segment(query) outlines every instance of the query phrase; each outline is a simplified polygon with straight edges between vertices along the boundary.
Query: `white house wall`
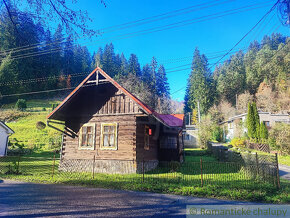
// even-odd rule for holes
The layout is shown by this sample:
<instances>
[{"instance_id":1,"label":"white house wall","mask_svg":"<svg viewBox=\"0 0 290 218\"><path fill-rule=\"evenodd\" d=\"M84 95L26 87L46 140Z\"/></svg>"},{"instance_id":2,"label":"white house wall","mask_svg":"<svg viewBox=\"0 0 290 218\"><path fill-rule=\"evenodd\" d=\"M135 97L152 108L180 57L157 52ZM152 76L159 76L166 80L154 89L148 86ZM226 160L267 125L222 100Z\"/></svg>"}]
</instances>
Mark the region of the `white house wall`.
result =
<instances>
[{"instance_id":1,"label":"white house wall","mask_svg":"<svg viewBox=\"0 0 290 218\"><path fill-rule=\"evenodd\" d=\"M7 138L8 135L4 129L0 126L0 156L2 156L6 155Z\"/></svg>"}]
</instances>

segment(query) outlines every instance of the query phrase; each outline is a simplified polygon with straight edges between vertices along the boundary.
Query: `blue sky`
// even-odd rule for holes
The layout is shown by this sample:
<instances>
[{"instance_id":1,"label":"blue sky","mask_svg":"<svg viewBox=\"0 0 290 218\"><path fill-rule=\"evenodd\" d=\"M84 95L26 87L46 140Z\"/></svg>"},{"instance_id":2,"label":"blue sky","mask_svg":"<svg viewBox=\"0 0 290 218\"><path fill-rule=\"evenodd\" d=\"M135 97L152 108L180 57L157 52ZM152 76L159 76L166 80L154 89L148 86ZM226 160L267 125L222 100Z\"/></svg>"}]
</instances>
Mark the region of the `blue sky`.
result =
<instances>
[{"instance_id":1,"label":"blue sky","mask_svg":"<svg viewBox=\"0 0 290 218\"><path fill-rule=\"evenodd\" d=\"M142 66L150 62L152 57L156 57L159 64L163 64L168 71L172 71L186 68L190 66L174 68L183 65L190 64L195 47L199 48L201 52L211 57L223 54L244 36L261 18L274 4L276 0L271 1L259 0L252 1L248 0L232 0L206 1L198 0L194 1L186 0L177 1L161 0L154 0L139 1L133 0L111 1L105 0L107 7L105 7L97 0L84 0L72 5L73 8L78 8L82 10L87 10L89 15L94 21L88 25L92 28L100 29L141 19L200 4L208 3L215 6L204 8L200 8L205 6L200 6L198 10L193 11L169 18L148 23L124 29L114 29L115 32L105 33L101 36L91 39L91 42L83 38L79 40L81 44L87 45L91 52L96 51L99 47L111 42L114 44L116 53L124 53L127 59L132 52L137 55ZM247 6L255 4L261 4L251 7L255 9L218 18L212 19L162 31L130 37L122 39L118 39L117 35L128 34L134 32L171 24L177 22L184 25L184 20L195 19L200 17ZM282 26L277 15L277 10L275 10L236 48L243 48L249 45L249 42L255 39L260 40L266 34L270 34L274 31L289 36L289 28ZM175 71L167 74L173 99L183 100L185 89L181 89L186 86L187 80L190 70ZM219 59L210 59L209 63L214 63Z\"/></svg>"}]
</instances>

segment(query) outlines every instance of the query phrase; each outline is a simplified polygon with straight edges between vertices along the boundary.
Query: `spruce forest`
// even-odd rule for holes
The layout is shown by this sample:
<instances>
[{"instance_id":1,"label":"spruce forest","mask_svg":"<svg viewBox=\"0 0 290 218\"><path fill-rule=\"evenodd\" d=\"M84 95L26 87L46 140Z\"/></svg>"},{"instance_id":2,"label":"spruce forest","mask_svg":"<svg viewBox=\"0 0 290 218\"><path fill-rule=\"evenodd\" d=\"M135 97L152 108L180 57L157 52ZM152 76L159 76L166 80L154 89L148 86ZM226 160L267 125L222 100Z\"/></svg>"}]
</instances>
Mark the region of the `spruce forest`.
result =
<instances>
[{"instance_id":1,"label":"spruce forest","mask_svg":"<svg viewBox=\"0 0 290 218\"><path fill-rule=\"evenodd\" d=\"M14 102L20 98L29 99L33 98L40 99L60 99L81 82L95 67L99 66L112 77L147 104L160 113L182 112L170 98L170 91L167 79L165 67L153 57L150 63L141 66L135 53L126 58L123 53L115 53L113 43L107 44L91 54L86 46L77 43L72 35L66 35L60 24L54 32L34 21L30 14L22 12L15 15L19 28L17 32L9 19L8 13L2 12L1 17L0 38L1 61L0 70L0 104ZM229 59L219 64L214 70L209 63L206 55L200 53L198 48L194 49L191 71L188 81L184 102L184 112L190 112L197 109L197 102L200 103L201 114L205 115L209 112L216 115L220 113L217 118L220 122L234 113L246 112L248 101L256 99L258 108L266 111L275 112L289 110L289 70L290 66L289 47L289 37L277 33L269 36L265 35L261 42L253 41L248 48L235 51ZM41 93L46 90L53 90L47 92ZM25 48L30 44L30 49Z\"/></svg>"},{"instance_id":2,"label":"spruce forest","mask_svg":"<svg viewBox=\"0 0 290 218\"><path fill-rule=\"evenodd\" d=\"M289 86L290 50L289 38L277 33L270 36L264 36L261 42L253 41L247 49L238 51L230 56L231 57L219 65L213 70L211 70L207 57L196 48L194 52L192 64L192 69L187 86L184 111L189 112L197 109L197 102L200 102L200 109L202 114L210 113L215 120L220 122L227 118L236 114L247 112L247 106L249 102L256 101L259 109L269 112L289 112L290 104Z\"/></svg>"}]
</instances>

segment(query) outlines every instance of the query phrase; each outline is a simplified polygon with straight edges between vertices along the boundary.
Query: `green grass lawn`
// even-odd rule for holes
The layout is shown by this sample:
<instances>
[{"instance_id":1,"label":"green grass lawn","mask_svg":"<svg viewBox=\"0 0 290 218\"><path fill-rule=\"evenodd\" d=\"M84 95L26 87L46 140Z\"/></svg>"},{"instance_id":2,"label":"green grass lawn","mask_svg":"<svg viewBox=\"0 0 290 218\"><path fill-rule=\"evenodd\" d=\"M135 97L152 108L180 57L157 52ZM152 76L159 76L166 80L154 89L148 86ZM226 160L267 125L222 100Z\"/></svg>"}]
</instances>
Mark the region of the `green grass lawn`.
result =
<instances>
[{"instance_id":1,"label":"green grass lawn","mask_svg":"<svg viewBox=\"0 0 290 218\"><path fill-rule=\"evenodd\" d=\"M10 165L10 170L16 171L18 163L18 158L10 157L9 164L0 160L0 177L3 178L34 182L68 184L117 189L145 191L186 195L204 197L211 197L225 199L239 200L258 201L272 203L290 203L289 197L290 187L289 181L281 180L282 189L278 190L271 184L261 182L258 178L255 180L245 173L242 168L239 168L235 165L228 165L222 162L208 161L203 163L203 188L201 185L200 162L190 162L188 161L180 167L173 170L166 165L150 172L145 173L143 180L143 174L112 174L96 173L92 179L92 172L86 172L80 173L59 171L58 168L59 161L57 157L54 166L53 152L44 152L42 153L35 153L21 157L19 167L20 174L6 174L3 172L8 170L7 166ZM212 160L210 155L205 151L199 150L188 150L185 152L192 152L202 154L196 158L200 161L200 157L204 159Z\"/></svg>"},{"instance_id":2,"label":"green grass lawn","mask_svg":"<svg viewBox=\"0 0 290 218\"><path fill-rule=\"evenodd\" d=\"M278 155L278 163L281 164L285 165L290 166L290 155ZM248 151L254 153L258 152L257 153L259 156L259 154L264 155L272 155L274 154L265 152L252 149L241 149L241 152L245 152Z\"/></svg>"},{"instance_id":3,"label":"green grass lawn","mask_svg":"<svg viewBox=\"0 0 290 218\"><path fill-rule=\"evenodd\" d=\"M56 161L53 160L53 154L50 150L56 142L60 140L61 134L51 128L46 127L43 131L36 128L36 123L39 121L46 123L46 117L51 110L51 103L59 103L55 101L32 100L28 102L28 112L19 112L12 110L6 110L4 114L0 114L0 118L7 116L11 121L6 124L16 132L10 138L13 143L23 144L27 147L32 148L38 148L32 153L21 157L18 168L18 157L0 158L0 178L12 179L35 182L47 183L71 184L97 187L157 192L206 197L211 197L238 200L259 201L273 203L290 203L289 199L290 185L288 181L281 180L281 189L277 190L273 184L265 183L258 177L253 178L253 175L248 173L248 169L236 165L219 162L206 150L198 149L185 149L185 163L181 165L172 163L160 167L144 174L144 179L142 174L127 174L126 175L97 173L92 179L92 172L86 172L81 173L58 171L59 155L56 155ZM201 170L200 159L202 159L202 181L203 186L201 186ZM6 105L6 108L13 108L14 104ZM279 156L280 163L284 163L281 156Z\"/></svg>"},{"instance_id":4,"label":"green grass lawn","mask_svg":"<svg viewBox=\"0 0 290 218\"><path fill-rule=\"evenodd\" d=\"M9 139L12 144L17 144L24 145L25 148L40 150L50 150L60 146L61 137L61 133L49 127L42 130L36 129L36 123L40 121L46 124L47 119L46 118L48 114L52 111L52 104L57 104L61 102L52 100L27 100L27 110L23 112L21 111L16 111L14 108L15 103L8 104L3 106L4 110L0 111L0 120L6 120L6 124L15 132Z\"/></svg>"},{"instance_id":5,"label":"green grass lawn","mask_svg":"<svg viewBox=\"0 0 290 218\"><path fill-rule=\"evenodd\" d=\"M27 100L27 110L30 111L38 111L38 112L43 110L44 107L46 111L52 111L52 104L59 104L60 102L61 101L53 100L46 100L38 99L35 99L31 100ZM6 104L1 107L4 109L14 109L15 107L16 102L14 103Z\"/></svg>"},{"instance_id":6,"label":"green grass lawn","mask_svg":"<svg viewBox=\"0 0 290 218\"><path fill-rule=\"evenodd\" d=\"M46 123L46 118L48 114L47 112L35 112L28 115L29 116L21 117L16 121L5 123L15 132L9 139L11 143L17 143L22 144L26 147L31 148L43 149L47 150L52 149L54 144L57 142L59 143L61 139L61 133L49 127L42 130L36 129L36 123L39 121Z\"/></svg>"}]
</instances>

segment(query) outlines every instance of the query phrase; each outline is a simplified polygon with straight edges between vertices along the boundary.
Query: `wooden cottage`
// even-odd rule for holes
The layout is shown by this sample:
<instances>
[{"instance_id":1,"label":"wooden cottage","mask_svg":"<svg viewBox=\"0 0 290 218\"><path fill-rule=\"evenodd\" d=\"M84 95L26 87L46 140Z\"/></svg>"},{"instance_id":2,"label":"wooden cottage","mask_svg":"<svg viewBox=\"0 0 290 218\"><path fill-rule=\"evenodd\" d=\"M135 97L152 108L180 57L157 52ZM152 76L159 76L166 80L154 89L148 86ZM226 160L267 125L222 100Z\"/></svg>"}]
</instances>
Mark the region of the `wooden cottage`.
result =
<instances>
[{"instance_id":1,"label":"wooden cottage","mask_svg":"<svg viewBox=\"0 0 290 218\"><path fill-rule=\"evenodd\" d=\"M61 157L60 168L64 170L86 171L91 169L92 163L96 172L119 173L132 173L140 171L140 165L145 166L146 171L156 167L160 161L183 161L183 143L182 139L183 115L178 114L170 115L159 114L145 104L115 81L100 68L96 68L78 85L48 117L48 126L55 128L63 132L63 139L61 151ZM59 123L65 126L63 131L56 127Z\"/></svg>"},{"instance_id":2,"label":"wooden cottage","mask_svg":"<svg viewBox=\"0 0 290 218\"><path fill-rule=\"evenodd\" d=\"M7 154L8 142L9 136L13 134L14 132L13 130L8 127L5 123L0 121L0 156L6 156Z\"/></svg>"}]
</instances>

